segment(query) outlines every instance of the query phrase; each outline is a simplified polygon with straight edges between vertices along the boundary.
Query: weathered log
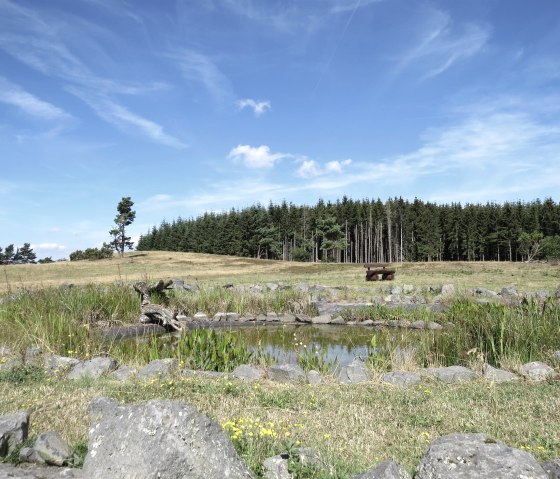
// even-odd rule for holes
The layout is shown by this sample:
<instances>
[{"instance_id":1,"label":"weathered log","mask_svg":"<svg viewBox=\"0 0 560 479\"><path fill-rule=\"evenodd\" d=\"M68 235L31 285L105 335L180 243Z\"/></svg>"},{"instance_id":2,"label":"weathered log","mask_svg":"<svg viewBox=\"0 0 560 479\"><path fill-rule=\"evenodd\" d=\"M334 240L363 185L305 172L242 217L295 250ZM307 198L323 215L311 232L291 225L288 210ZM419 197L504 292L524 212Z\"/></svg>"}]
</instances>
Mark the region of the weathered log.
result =
<instances>
[{"instance_id":1,"label":"weathered log","mask_svg":"<svg viewBox=\"0 0 560 479\"><path fill-rule=\"evenodd\" d=\"M154 285L149 285L144 282L138 282L133 285L134 288L140 295L142 303L150 303L152 293L153 294L157 294L161 299L167 300L167 297L165 293L168 288L172 285L173 281L171 280L160 280Z\"/></svg>"},{"instance_id":2,"label":"weathered log","mask_svg":"<svg viewBox=\"0 0 560 479\"><path fill-rule=\"evenodd\" d=\"M172 280L161 280L154 285L148 285L144 282L139 282L134 284L134 289L140 294L141 300L141 314L139 318L139 322L144 323L152 323L159 324L169 329L173 329L179 331L183 329L182 323L176 319L177 313L168 308L163 305L150 303L152 295L157 294L163 301L167 305L168 299L166 295L166 290L173 284Z\"/></svg>"}]
</instances>

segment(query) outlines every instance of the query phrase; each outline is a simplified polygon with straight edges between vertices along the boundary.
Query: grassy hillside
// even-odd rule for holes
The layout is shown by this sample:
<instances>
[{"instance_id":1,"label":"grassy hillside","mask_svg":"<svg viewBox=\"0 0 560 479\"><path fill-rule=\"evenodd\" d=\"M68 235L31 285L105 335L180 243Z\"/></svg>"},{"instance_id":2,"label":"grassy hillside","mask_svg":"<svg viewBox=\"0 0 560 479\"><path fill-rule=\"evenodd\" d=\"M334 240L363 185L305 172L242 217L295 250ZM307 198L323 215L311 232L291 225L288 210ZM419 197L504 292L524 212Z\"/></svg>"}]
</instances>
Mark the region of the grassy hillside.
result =
<instances>
[{"instance_id":1,"label":"grassy hillside","mask_svg":"<svg viewBox=\"0 0 560 479\"><path fill-rule=\"evenodd\" d=\"M125 254L124 258L115 257L111 259L95 261L64 262L48 264L2 266L0 290L23 288L36 288L59 285L63 283L85 284L90 283L111 283L118 280L133 281L144 279L154 280L179 277L188 282L210 285L230 283L241 284L261 283L270 281L305 282L317 284L379 287L383 283L366 283L363 264L319 264L275 261L204 254L167 252L134 252ZM417 286L452 283L459 289L479 287L498 289L506 285L515 285L519 290L530 291L542 289L556 289L560 284L560 268L556 265L542 263L472 262L433 262L429 263L409 263L395 264L397 272L394 284L411 284Z\"/></svg>"}]
</instances>

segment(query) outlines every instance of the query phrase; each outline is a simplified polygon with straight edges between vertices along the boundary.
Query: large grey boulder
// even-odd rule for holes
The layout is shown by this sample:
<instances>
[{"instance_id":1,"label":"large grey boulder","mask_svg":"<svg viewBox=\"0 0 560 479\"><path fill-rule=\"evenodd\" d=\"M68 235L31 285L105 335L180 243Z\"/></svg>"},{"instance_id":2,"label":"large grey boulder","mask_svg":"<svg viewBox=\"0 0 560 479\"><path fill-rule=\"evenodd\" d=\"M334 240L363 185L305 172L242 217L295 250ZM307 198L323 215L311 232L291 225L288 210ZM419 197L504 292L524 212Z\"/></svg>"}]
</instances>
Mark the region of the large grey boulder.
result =
<instances>
[{"instance_id":1,"label":"large grey boulder","mask_svg":"<svg viewBox=\"0 0 560 479\"><path fill-rule=\"evenodd\" d=\"M353 479L413 479L403 466L393 461L387 460L382 462L374 468L364 473L354 477Z\"/></svg>"},{"instance_id":2,"label":"large grey boulder","mask_svg":"<svg viewBox=\"0 0 560 479\"><path fill-rule=\"evenodd\" d=\"M117 369L110 373L109 378L119 381L124 381L128 380L132 378L136 375L137 371L136 369L131 367L127 365L122 365Z\"/></svg>"},{"instance_id":3,"label":"large grey boulder","mask_svg":"<svg viewBox=\"0 0 560 479\"><path fill-rule=\"evenodd\" d=\"M233 445L218 425L199 412L194 407L180 401L154 400L142 404L120 405L110 399L101 397L93 400L88 407L91 424L88 451L83 468L84 476L90 479L125 479L129 478L172 479L187 477L191 479L222 479L251 478L252 474L238 456Z\"/></svg>"},{"instance_id":4,"label":"large grey boulder","mask_svg":"<svg viewBox=\"0 0 560 479\"><path fill-rule=\"evenodd\" d=\"M47 373L52 376L63 376L66 372L79 363L79 360L75 358L55 355L47 355L44 359L44 367Z\"/></svg>"},{"instance_id":5,"label":"large grey boulder","mask_svg":"<svg viewBox=\"0 0 560 479\"><path fill-rule=\"evenodd\" d=\"M272 366L268 369L268 376L270 380L283 383L292 383L305 382L307 378L305 372L300 366L293 364L284 365Z\"/></svg>"},{"instance_id":6,"label":"large grey boulder","mask_svg":"<svg viewBox=\"0 0 560 479\"><path fill-rule=\"evenodd\" d=\"M367 381L371 378L371 374L362 360L356 358L347 366L342 368L339 375L340 382L343 384L355 384Z\"/></svg>"},{"instance_id":7,"label":"large grey boulder","mask_svg":"<svg viewBox=\"0 0 560 479\"><path fill-rule=\"evenodd\" d=\"M71 461L73 457L73 454L67 443L62 439L58 432L53 431L49 431L40 435L36 440L32 448L34 452L41 460L43 462L49 465L60 466L68 465Z\"/></svg>"},{"instance_id":8,"label":"large grey boulder","mask_svg":"<svg viewBox=\"0 0 560 479\"><path fill-rule=\"evenodd\" d=\"M560 459L557 459L548 461L541 463L541 466L549 476L549 479L560 479Z\"/></svg>"},{"instance_id":9,"label":"large grey boulder","mask_svg":"<svg viewBox=\"0 0 560 479\"><path fill-rule=\"evenodd\" d=\"M28 435L29 421L29 414L26 412L19 412L17 413L4 415L0 416L0 458L5 457L26 440Z\"/></svg>"},{"instance_id":10,"label":"large grey boulder","mask_svg":"<svg viewBox=\"0 0 560 479\"><path fill-rule=\"evenodd\" d=\"M554 375L554 369L548 365L542 362L536 361L524 364L519 368L519 372L525 377L530 380L539 381L546 380L550 378Z\"/></svg>"},{"instance_id":11,"label":"large grey boulder","mask_svg":"<svg viewBox=\"0 0 560 479\"><path fill-rule=\"evenodd\" d=\"M450 367L428 368L422 369L421 372L427 375L435 378L445 383L452 383L467 382L475 380L478 378L478 374L468 368L461 366L448 366Z\"/></svg>"},{"instance_id":12,"label":"large grey boulder","mask_svg":"<svg viewBox=\"0 0 560 479\"><path fill-rule=\"evenodd\" d=\"M97 357L90 360L80 362L71 368L67 375L67 379L76 380L84 378L89 378L96 379L108 373L116 368L117 364L113 358L107 357Z\"/></svg>"},{"instance_id":13,"label":"large grey boulder","mask_svg":"<svg viewBox=\"0 0 560 479\"><path fill-rule=\"evenodd\" d=\"M429 447L418 466L415 479L535 479L549 479L547 474L535 459L533 455L527 452L512 448L496 440L485 434L452 434L436 439Z\"/></svg>"}]
</instances>

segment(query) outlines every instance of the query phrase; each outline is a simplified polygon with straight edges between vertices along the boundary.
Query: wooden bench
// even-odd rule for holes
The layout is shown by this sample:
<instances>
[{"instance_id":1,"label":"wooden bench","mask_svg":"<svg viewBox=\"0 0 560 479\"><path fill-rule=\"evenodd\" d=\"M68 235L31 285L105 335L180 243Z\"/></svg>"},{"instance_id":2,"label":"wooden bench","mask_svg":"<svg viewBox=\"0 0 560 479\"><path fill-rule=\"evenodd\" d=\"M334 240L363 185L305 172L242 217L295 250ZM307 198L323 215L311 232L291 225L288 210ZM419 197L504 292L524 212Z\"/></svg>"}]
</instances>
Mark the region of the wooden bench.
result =
<instances>
[{"instance_id":1,"label":"wooden bench","mask_svg":"<svg viewBox=\"0 0 560 479\"><path fill-rule=\"evenodd\" d=\"M378 281L380 276L382 281L389 281L393 280L397 270L389 268L391 264L385 263L368 263L363 266L367 268L366 275L366 281Z\"/></svg>"}]
</instances>

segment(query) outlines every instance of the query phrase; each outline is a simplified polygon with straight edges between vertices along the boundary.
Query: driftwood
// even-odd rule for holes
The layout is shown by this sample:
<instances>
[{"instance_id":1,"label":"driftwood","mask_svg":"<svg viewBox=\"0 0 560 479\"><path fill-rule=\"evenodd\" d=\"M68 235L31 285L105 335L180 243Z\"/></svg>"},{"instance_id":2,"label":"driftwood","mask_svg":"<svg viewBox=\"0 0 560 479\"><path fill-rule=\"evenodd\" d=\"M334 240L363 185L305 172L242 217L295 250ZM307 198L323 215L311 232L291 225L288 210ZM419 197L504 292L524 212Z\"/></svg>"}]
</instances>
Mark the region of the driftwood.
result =
<instances>
[{"instance_id":1,"label":"driftwood","mask_svg":"<svg viewBox=\"0 0 560 479\"><path fill-rule=\"evenodd\" d=\"M153 323L163 325L165 328L180 331L184 328L181 323L177 318L177 313L166 307L168 300L166 292L172 284L172 280L165 281L161 280L154 285L148 285L143 282L135 283L133 287L139 294L141 298L141 315L138 320L142 323ZM152 295L156 295L164 301L164 305L151 303L151 299Z\"/></svg>"}]
</instances>

